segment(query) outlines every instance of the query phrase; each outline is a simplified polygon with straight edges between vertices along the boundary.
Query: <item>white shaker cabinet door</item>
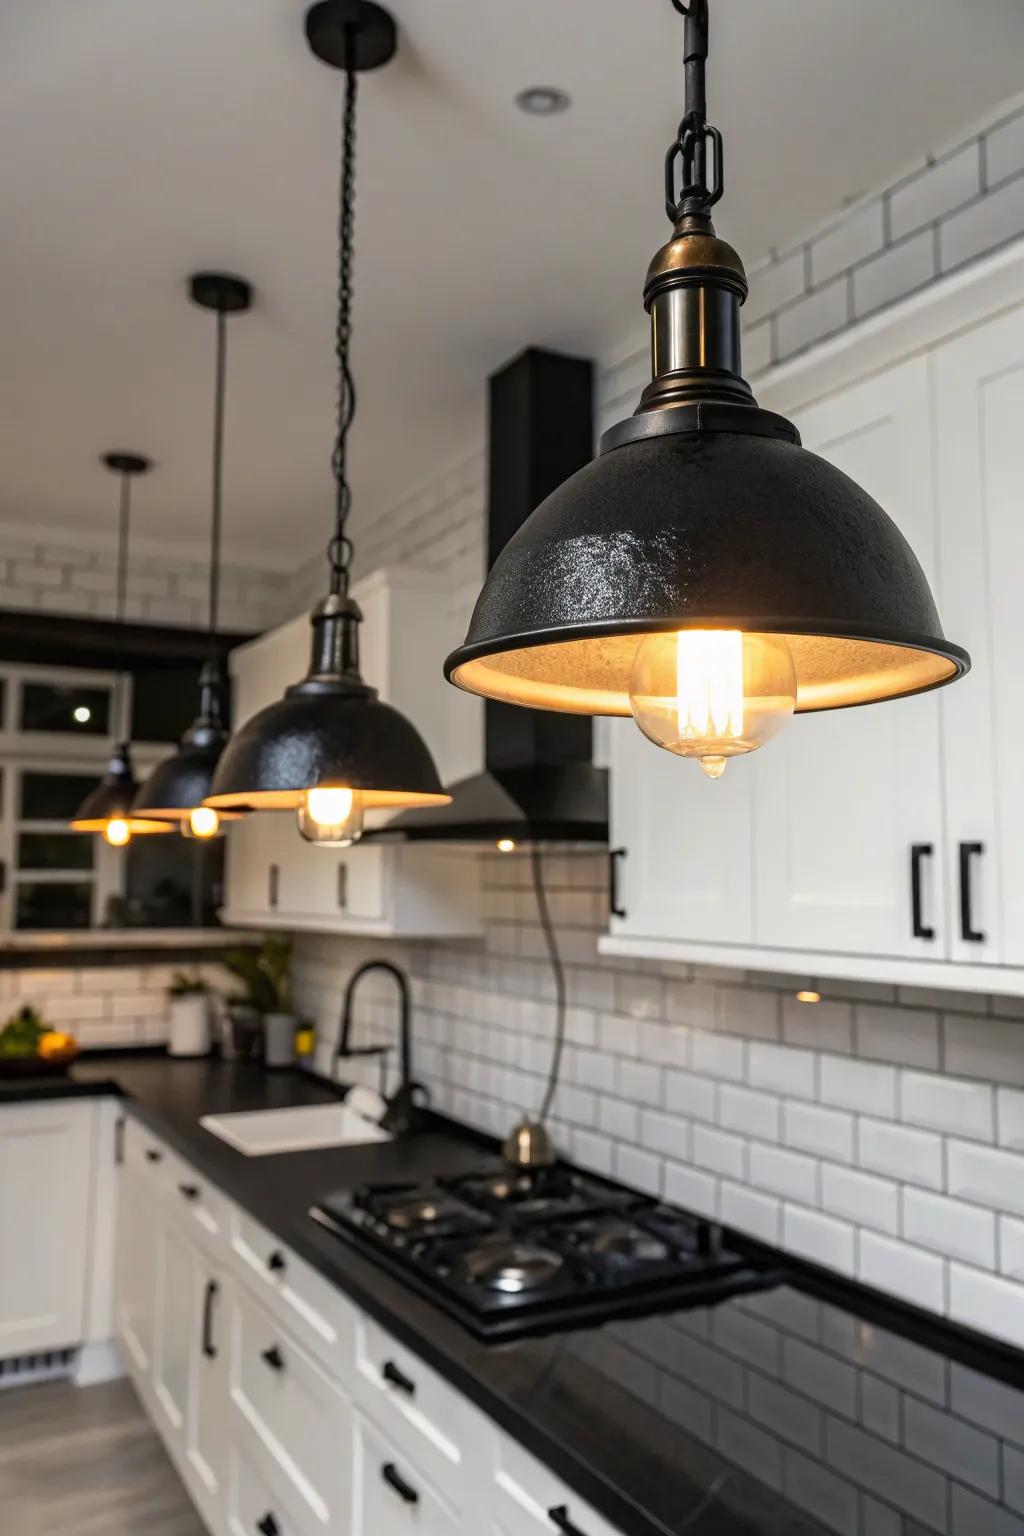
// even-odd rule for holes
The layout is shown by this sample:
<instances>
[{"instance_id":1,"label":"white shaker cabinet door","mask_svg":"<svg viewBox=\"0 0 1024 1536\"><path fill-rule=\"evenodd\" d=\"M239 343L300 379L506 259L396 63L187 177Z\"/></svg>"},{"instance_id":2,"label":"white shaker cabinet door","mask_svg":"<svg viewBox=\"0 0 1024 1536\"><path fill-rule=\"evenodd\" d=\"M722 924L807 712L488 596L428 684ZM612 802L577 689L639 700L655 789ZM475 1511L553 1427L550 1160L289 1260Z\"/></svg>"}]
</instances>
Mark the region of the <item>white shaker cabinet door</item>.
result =
<instances>
[{"instance_id":1,"label":"white shaker cabinet door","mask_svg":"<svg viewBox=\"0 0 1024 1536\"><path fill-rule=\"evenodd\" d=\"M938 696L925 695L846 710L799 716L751 761L729 765L728 774L750 774L755 794L756 938L759 945L792 949L936 959L945 958L947 940L943 901L943 830ZM793 414L805 445L843 470L880 503L908 539L935 589L937 539L927 361L919 357ZM913 923L912 873L916 861L920 877L919 922Z\"/></svg>"},{"instance_id":2,"label":"white shaker cabinet door","mask_svg":"<svg viewBox=\"0 0 1024 1536\"><path fill-rule=\"evenodd\" d=\"M719 781L708 780L696 764L652 745L630 719L610 722L611 833L613 892L610 932L621 937L748 944L752 939L751 858L751 785L748 762L733 762Z\"/></svg>"},{"instance_id":3,"label":"white shaker cabinet door","mask_svg":"<svg viewBox=\"0 0 1024 1536\"><path fill-rule=\"evenodd\" d=\"M3 1257L0 1261L0 1358L72 1346L82 1341L88 1267L94 1106L89 1103L57 1100L0 1107L0 1229Z\"/></svg>"},{"instance_id":4,"label":"white shaker cabinet door","mask_svg":"<svg viewBox=\"0 0 1024 1536\"><path fill-rule=\"evenodd\" d=\"M942 578L941 613L947 635L972 653L972 672L940 695L943 723L950 860L947 876L954 960L1024 966L1024 706L1024 309L1017 309L946 344L932 355L936 418Z\"/></svg>"}]
</instances>

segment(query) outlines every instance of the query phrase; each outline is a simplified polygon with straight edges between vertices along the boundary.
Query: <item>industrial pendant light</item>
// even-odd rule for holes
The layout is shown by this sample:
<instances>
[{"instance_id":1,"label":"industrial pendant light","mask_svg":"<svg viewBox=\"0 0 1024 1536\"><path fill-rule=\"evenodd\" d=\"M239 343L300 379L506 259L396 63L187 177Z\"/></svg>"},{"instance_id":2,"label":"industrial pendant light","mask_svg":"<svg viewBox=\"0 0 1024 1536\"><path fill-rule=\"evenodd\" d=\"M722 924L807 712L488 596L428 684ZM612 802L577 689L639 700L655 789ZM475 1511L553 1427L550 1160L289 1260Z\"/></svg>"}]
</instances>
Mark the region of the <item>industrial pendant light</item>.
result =
<instances>
[{"instance_id":1,"label":"industrial pendant light","mask_svg":"<svg viewBox=\"0 0 1024 1536\"><path fill-rule=\"evenodd\" d=\"M176 824L186 837L209 839L221 833L223 819L238 819L240 812L221 812L203 804L228 736L224 723L222 667L216 650L220 583L227 336L227 315L246 313L252 304L252 287L242 278L220 273L203 271L190 278L189 291L193 303L217 315L214 396L209 587L209 654L199 679L200 697L199 713L182 739L175 753L157 767L135 797L135 812Z\"/></svg>"},{"instance_id":2,"label":"industrial pendant light","mask_svg":"<svg viewBox=\"0 0 1024 1536\"><path fill-rule=\"evenodd\" d=\"M395 709L381 702L359 673L358 628L362 615L349 590L353 545L346 531L351 498L347 477L347 443L356 403L350 360L357 73L386 64L396 49L395 25L388 12L366 0L321 0L306 13L306 37L318 59L345 72L339 228L339 280L336 349L339 377L337 428L332 463L335 482L335 527L328 549L331 588L312 614L312 659L307 677L289 687L283 700L260 711L233 736L219 762L206 803L215 809L295 809L301 834L310 842L342 847L359 839L365 809L448 804L430 752L413 725Z\"/></svg>"},{"instance_id":3,"label":"industrial pendant light","mask_svg":"<svg viewBox=\"0 0 1024 1536\"><path fill-rule=\"evenodd\" d=\"M138 816L132 808L137 788L130 756L130 743L127 737L127 700L125 674L121 672L116 680L112 710L115 729L126 733L115 745L104 776L84 800L70 823L71 831L100 832L108 843L117 847L125 846L134 835L163 833L172 830L167 823ZM116 618L119 625L125 622L129 536L132 478L150 471L152 461L135 454L113 452L104 456L103 463L120 478L117 569Z\"/></svg>"},{"instance_id":4,"label":"industrial pendant light","mask_svg":"<svg viewBox=\"0 0 1024 1536\"><path fill-rule=\"evenodd\" d=\"M675 230L649 267L644 296L652 327L653 376L634 415L605 433L599 456L546 498L501 552L483 586L464 644L444 664L448 679L477 695L533 707L586 714L630 715L655 744L699 761L709 777L719 777L729 757L756 749L780 730L792 715L905 696L955 680L969 669L968 653L945 640L925 576L908 543L880 507L838 469L803 448L791 422L759 408L741 375L739 310L748 288L736 251L716 237L709 212L723 192L722 136L707 122L705 100L708 17L706 0L671 0L685 21L686 112L666 159L666 208Z\"/></svg>"}]
</instances>

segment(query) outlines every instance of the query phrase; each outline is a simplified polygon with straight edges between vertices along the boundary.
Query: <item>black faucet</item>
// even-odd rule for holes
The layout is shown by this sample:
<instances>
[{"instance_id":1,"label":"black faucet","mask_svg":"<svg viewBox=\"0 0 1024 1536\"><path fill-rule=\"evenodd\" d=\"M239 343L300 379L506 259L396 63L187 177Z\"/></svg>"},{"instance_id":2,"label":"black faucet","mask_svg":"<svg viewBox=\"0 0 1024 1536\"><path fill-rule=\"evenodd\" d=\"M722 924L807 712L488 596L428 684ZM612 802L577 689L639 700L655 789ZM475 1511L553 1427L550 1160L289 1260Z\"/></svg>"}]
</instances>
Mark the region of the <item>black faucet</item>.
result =
<instances>
[{"instance_id":1,"label":"black faucet","mask_svg":"<svg viewBox=\"0 0 1024 1536\"><path fill-rule=\"evenodd\" d=\"M427 1098L427 1089L412 1080L411 1035L411 994L407 974L390 960L372 959L358 966L348 980L343 999L341 1025L335 1059L357 1054L350 1045L354 996L361 978L374 971L383 971L394 978L400 992L400 1085L388 1101L386 1111L380 1122L381 1128L392 1133L401 1134L414 1128L418 1106L415 1098L416 1092Z\"/></svg>"}]
</instances>

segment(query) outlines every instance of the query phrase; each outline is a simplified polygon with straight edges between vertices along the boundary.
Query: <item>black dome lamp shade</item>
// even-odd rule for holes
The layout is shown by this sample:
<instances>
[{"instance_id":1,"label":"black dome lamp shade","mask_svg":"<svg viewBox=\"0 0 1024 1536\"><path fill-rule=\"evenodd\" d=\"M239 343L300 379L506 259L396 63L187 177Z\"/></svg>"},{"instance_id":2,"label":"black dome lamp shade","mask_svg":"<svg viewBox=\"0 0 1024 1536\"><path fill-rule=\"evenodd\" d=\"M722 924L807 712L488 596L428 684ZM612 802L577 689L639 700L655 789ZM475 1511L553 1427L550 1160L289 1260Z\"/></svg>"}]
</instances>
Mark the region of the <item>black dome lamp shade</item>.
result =
<instances>
[{"instance_id":1,"label":"black dome lamp shade","mask_svg":"<svg viewBox=\"0 0 1024 1536\"><path fill-rule=\"evenodd\" d=\"M213 774L228 737L224 722L222 665L216 653L220 585L227 338L227 315L247 313L252 303L252 287L241 277L217 272L200 272L191 277L188 290L193 303L217 315L214 397L209 592L209 655L201 673L199 712L173 755L159 764L135 796L135 812L176 825L185 836L206 840L220 834L224 819L239 819L240 811L221 813L203 803L210 790Z\"/></svg>"},{"instance_id":2,"label":"black dome lamp shade","mask_svg":"<svg viewBox=\"0 0 1024 1536\"><path fill-rule=\"evenodd\" d=\"M313 843L344 847L360 837L365 809L441 805L449 802L429 750L410 720L382 701L359 673L358 628L362 615L349 590L353 547L346 530L351 498L347 475L347 441L355 410L355 393L350 363L356 108L358 73L388 63L396 47L395 23L385 10L365 0L321 0L306 13L306 36L316 57L345 73L339 230L339 281L336 347L339 381L337 426L332 465L335 482L335 526L328 549L330 592L312 613L312 654L308 675L287 689L284 698L257 713L233 735L218 764L205 804L215 809L296 810L301 835Z\"/></svg>"},{"instance_id":3,"label":"black dome lamp shade","mask_svg":"<svg viewBox=\"0 0 1024 1536\"><path fill-rule=\"evenodd\" d=\"M666 158L666 205L674 233L650 264L644 295L652 326L653 376L634 415L605 433L599 455L547 498L503 549L486 579L464 643L444 664L448 679L477 695L533 707L587 714L630 715L656 744L698 760L710 777L719 777L729 757L761 746L797 712L831 709L913 694L955 680L970 668L968 653L944 638L926 578L911 548L885 512L845 474L803 448L793 424L759 408L741 374L739 310L748 290L741 260L715 233L709 211L722 195L722 141L706 119L704 76L708 47L707 0L671 0L685 21L686 113Z\"/></svg>"},{"instance_id":4,"label":"black dome lamp shade","mask_svg":"<svg viewBox=\"0 0 1024 1536\"><path fill-rule=\"evenodd\" d=\"M126 735L115 743L105 774L79 807L70 823L71 831L100 833L111 846L124 847L134 835L162 833L171 830L168 824L138 816L134 811L133 802L137 787L131 760L130 744ZM102 457L105 466L120 477L118 535L116 620L123 624L126 610L129 535L132 479L151 470L151 460L135 454L114 451ZM115 729L125 729L127 708L124 678L122 674L117 681L113 701Z\"/></svg>"}]
</instances>

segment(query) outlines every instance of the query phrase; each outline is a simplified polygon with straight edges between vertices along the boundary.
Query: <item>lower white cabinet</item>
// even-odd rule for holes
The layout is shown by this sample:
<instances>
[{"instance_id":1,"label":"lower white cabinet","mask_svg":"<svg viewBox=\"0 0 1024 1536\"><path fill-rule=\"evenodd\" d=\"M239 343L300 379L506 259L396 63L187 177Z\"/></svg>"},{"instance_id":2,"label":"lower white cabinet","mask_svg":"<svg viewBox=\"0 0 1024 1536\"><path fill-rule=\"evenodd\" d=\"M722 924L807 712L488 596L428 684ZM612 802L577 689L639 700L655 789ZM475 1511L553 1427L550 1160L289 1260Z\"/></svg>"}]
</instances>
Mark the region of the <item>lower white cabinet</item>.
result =
<instances>
[{"instance_id":1,"label":"lower white cabinet","mask_svg":"<svg viewBox=\"0 0 1024 1536\"><path fill-rule=\"evenodd\" d=\"M129 1120L124 1167L120 1168L116 1324L130 1374L211 1536L575 1536L617 1536L614 1531L438 1374L146 1130ZM217 1222L197 1223L179 1185L198 1184Z\"/></svg>"},{"instance_id":2,"label":"lower white cabinet","mask_svg":"<svg viewBox=\"0 0 1024 1536\"><path fill-rule=\"evenodd\" d=\"M84 1336L96 1170L94 1152L97 1103L91 1100L56 1100L0 1106L0 1239L5 1257L0 1263L0 1359L77 1346Z\"/></svg>"}]
</instances>

